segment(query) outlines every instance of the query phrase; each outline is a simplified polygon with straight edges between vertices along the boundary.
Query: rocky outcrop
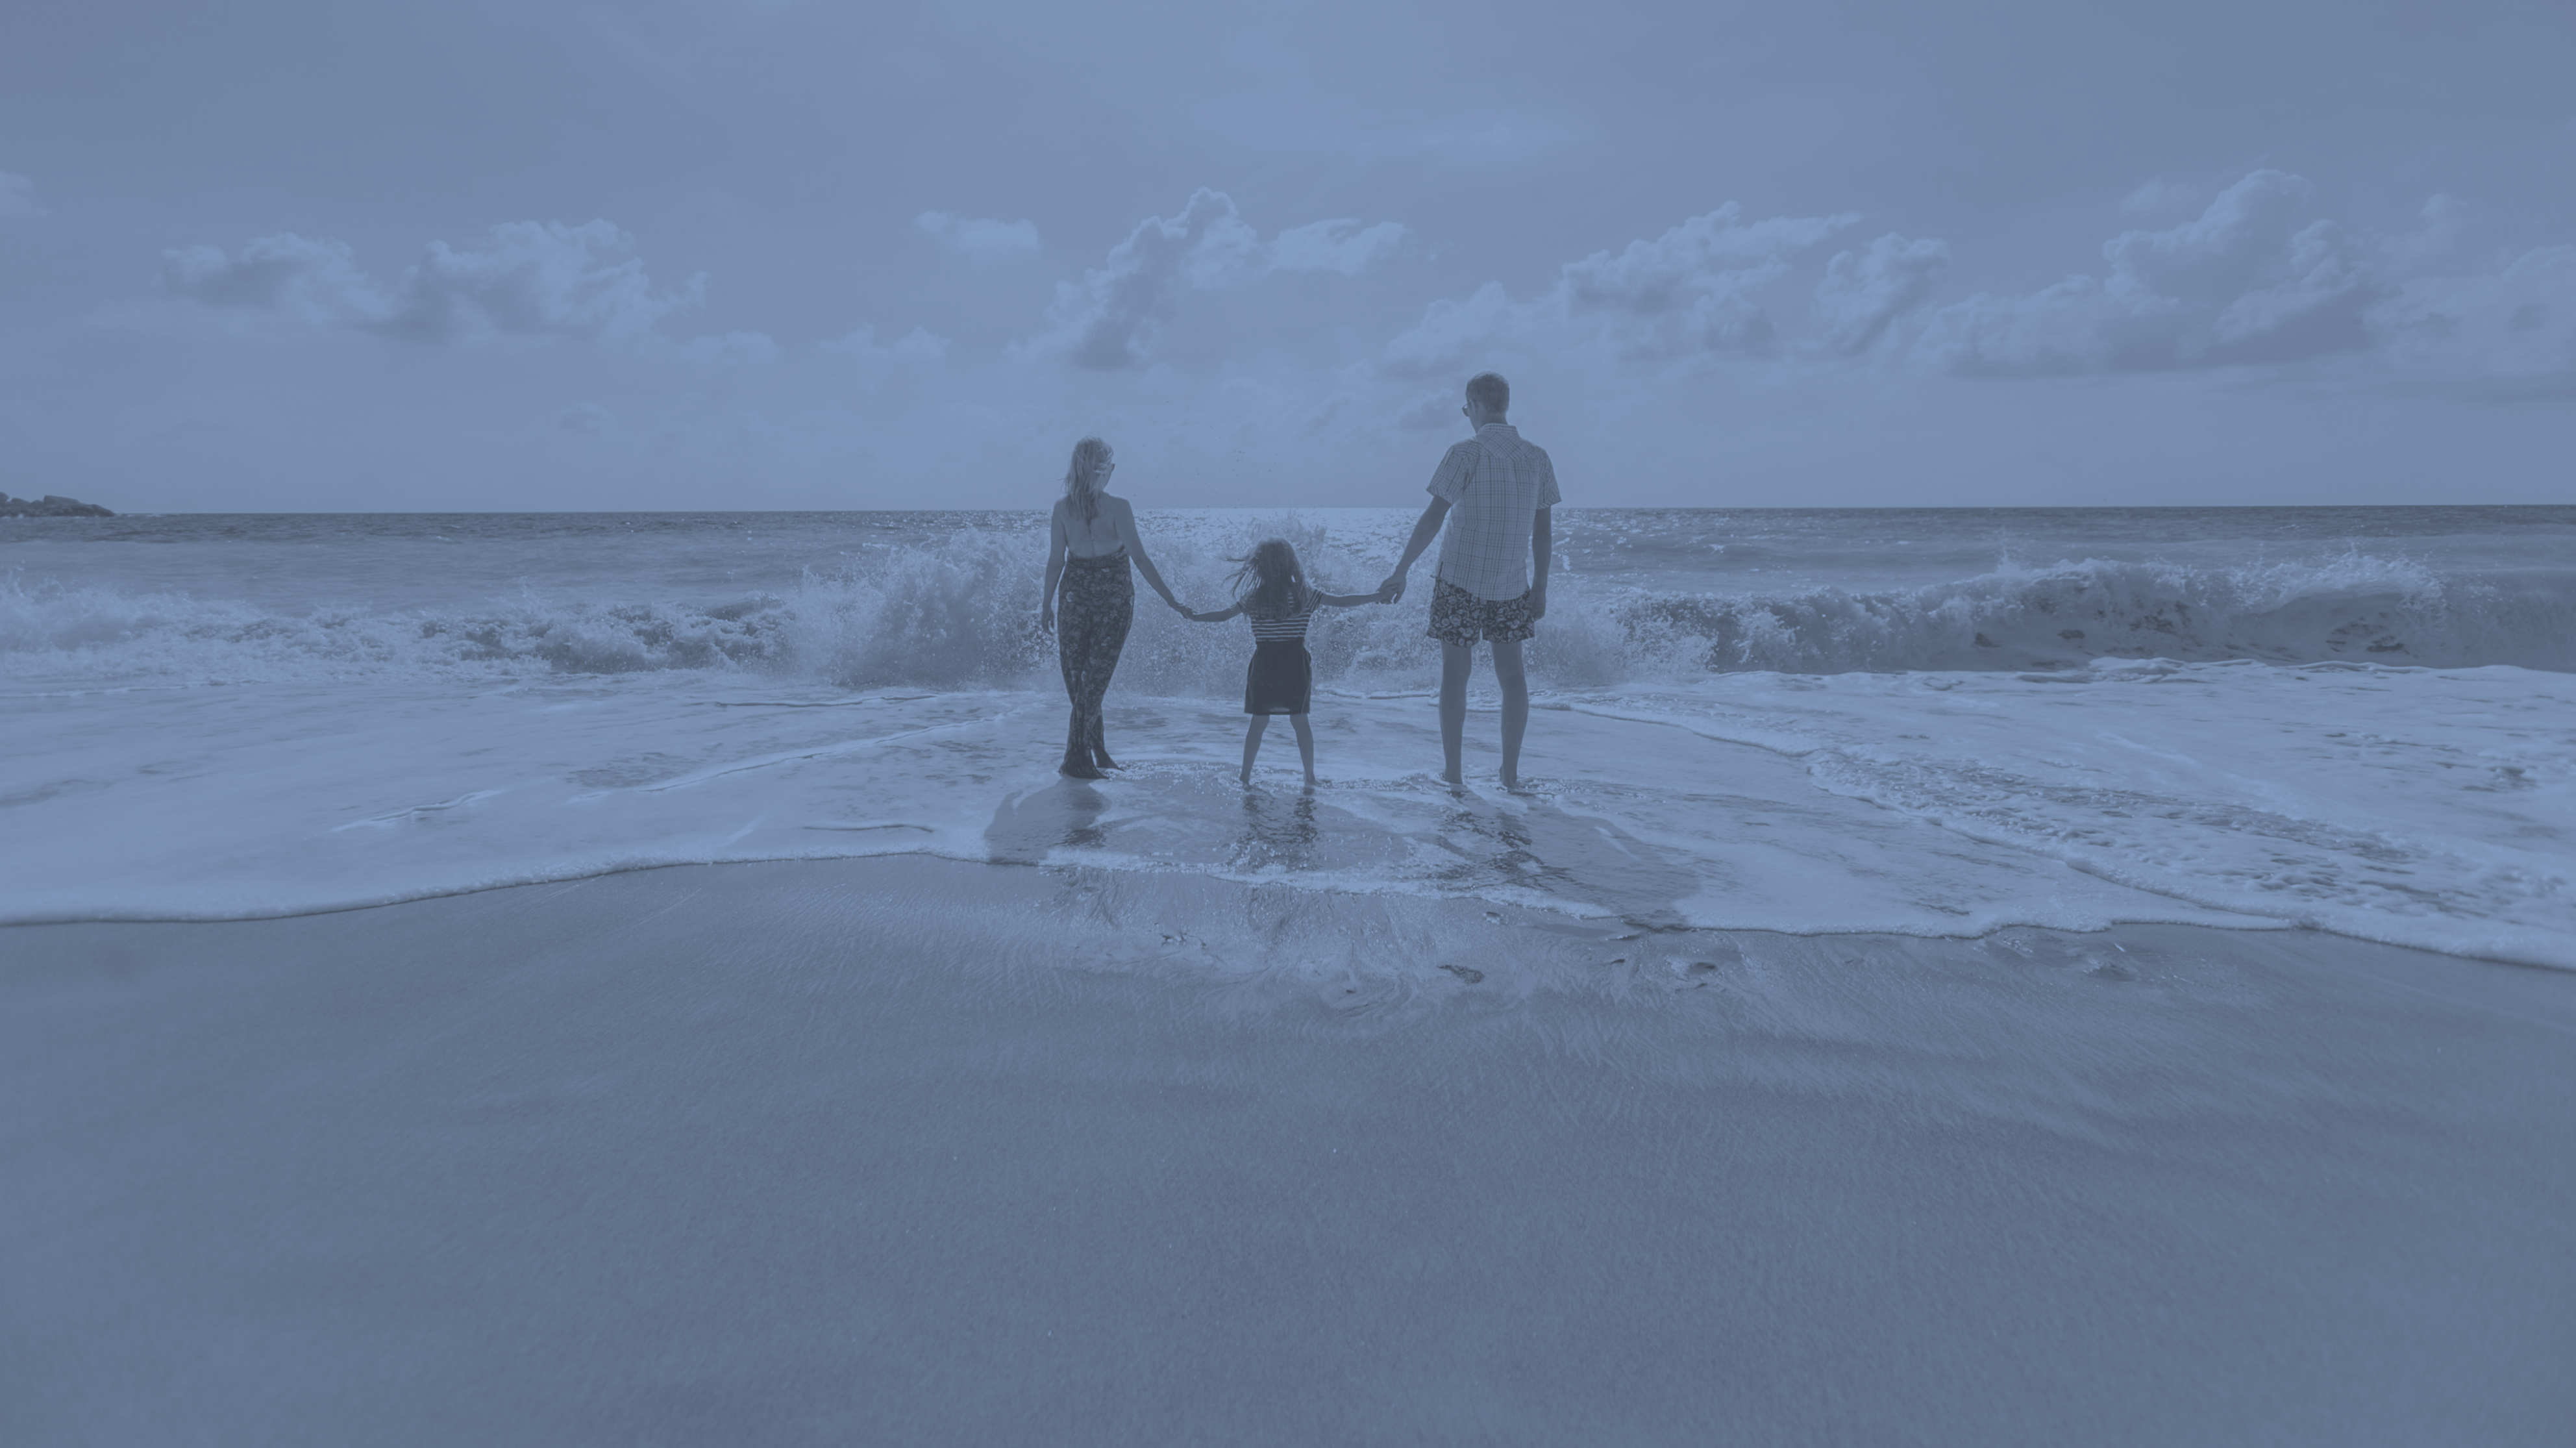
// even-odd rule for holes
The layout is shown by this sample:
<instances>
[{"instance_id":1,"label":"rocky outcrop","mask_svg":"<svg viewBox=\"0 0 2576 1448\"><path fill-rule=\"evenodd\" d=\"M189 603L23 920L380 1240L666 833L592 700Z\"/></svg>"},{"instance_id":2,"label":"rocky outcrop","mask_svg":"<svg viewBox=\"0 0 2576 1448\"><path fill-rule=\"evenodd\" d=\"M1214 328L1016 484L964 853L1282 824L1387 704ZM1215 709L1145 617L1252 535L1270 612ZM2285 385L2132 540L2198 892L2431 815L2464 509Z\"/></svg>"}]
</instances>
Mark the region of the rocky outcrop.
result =
<instances>
[{"instance_id":1,"label":"rocky outcrop","mask_svg":"<svg viewBox=\"0 0 2576 1448\"><path fill-rule=\"evenodd\" d=\"M48 495L40 500L13 498L0 491L0 517L105 517L114 516L111 510L103 506L56 495Z\"/></svg>"}]
</instances>

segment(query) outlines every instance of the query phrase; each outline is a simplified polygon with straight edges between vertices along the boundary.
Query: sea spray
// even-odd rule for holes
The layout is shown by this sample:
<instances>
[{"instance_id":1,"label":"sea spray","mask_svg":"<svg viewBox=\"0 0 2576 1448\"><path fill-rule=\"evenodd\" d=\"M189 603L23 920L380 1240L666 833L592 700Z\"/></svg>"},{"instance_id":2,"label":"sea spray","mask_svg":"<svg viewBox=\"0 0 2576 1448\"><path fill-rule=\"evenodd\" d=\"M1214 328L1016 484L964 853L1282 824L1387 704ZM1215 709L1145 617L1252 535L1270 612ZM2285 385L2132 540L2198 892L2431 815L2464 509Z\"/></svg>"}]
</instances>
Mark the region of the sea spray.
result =
<instances>
[{"instance_id":1,"label":"sea spray","mask_svg":"<svg viewBox=\"0 0 2576 1448\"><path fill-rule=\"evenodd\" d=\"M963 529L935 548L877 547L867 549L835 571L809 570L786 615L782 663L805 675L854 689L900 684L955 688L1027 683L1046 647L1038 617L1040 581L1027 566L1025 542Z\"/></svg>"},{"instance_id":2,"label":"sea spray","mask_svg":"<svg viewBox=\"0 0 2576 1448\"><path fill-rule=\"evenodd\" d=\"M418 677L505 678L526 674L593 674L758 666L769 653L775 600L750 600L710 606L658 602L544 601L470 612L382 612L328 603L300 613L278 613L233 600L44 585L31 589L13 583L0 587L0 668L19 678L81 679L92 682L273 683Z\"/></svg>"},{"instance_id":3,"label":"sea spray","mask_svg":"<svg viewBox=\"0 0 2576 1448\"><path fill-rule=\"evenodd\" d=\"M2041 568L2008 567L1952 582L1883 593L1827 587L1782 594L1634 594L1613 605L1633 673L1669 675L1694 644L1700 670L1808 673L2011 670L2064 667L2098 658L2249 659L2285 664L2347 660L2453 668L2499 662L2555 671L2576 670L2576 600L2555 579L2513 588L2488 580L2449 580L2411 561L2352 552L2327 559L2231 568L2089 559Z\"/></svg>"},{"instance_id":4,"label":"sea spray","mask_svg":"<svg viewBox=\"0 0 2576 1448\"><path fill-rule=\"evenodd\" d=\"M1560 514L1549 613L1527 654L1549 712L1531 731L1533 797L1493 795L1490 716L1470 720L1469 800L1439 789L1429 701L1441 654L1422 634L1435 564L1423 561L1402 604L1327 610L1315 622L1321 793L1312 806L1235 786L1246 628L1184 621L1145 589L1110 704L1124 778L1096 791L1056 781L1064 699L1037 606L1046 543L1041 514L100 520L95 541L0 540L0 698L12 711L0 788L12 829L47 843L8 882L21 918L230 918L672 863L910 851L1148 871L1200 870L1343 894L1395 889L1742 929L1977 932L2019 922L2073 930L2135 918L2305 924L2451 951L2572 965L2567 839L2576 508L2252 519L2226 509L2016 525L2003 563L1987 516ZM1193 608L1223 604L1232 558L1268 534L1290 537L1324 588L1364 594L1384 576L1414 514L1149 513L1143 534L1165 577Z\"/></svg>"},{"instance_id":5,"label":"sea spray","mask_svg":"<svg viewBox=\"0 0 2576 1448\"><path fill-rule=\"evenodd\" d=\"M1038 618L1044 538L1028 531L963 526L929 538L859 543L773 587L637 596L608 578L529 572L487 598L394 609L325 596L290 605L193 591L9 575L0 579L0 670L17 679L250 683L417 677L481 679L731 670L861 689L1033 687L1052 678L1055 651ZM2244 659L2287 665L2342 661L2451 668L2493 664L2576 671L2576 579L2564 568L2439 568L2401 550L2342 549L2232 563L2086 558L2042 566L2014 561L1943 581L1874 588L1863 578L1819 585L1749 573L1733 588L1659 588L1652 577L1560 566L1552 577L1549 615L1527 650L1534 682L1560 691L1748 672L1811 674L2054 670L2105 658ZM1291 515L1199 514L1160 524L1148 543L1165 579L1191 608L1223 606L1236 559L1262 536L1287 536L1327 592L1371 592L1391 562L1392 540ZM1436 682L1439 653L1423 636L1435 564L1424 559L1400 604L1326 611L1310 639L1321 687L1356 692L1415 691ZM1239 688L1245 645L1238 628L1190 624L1138 581L1138 617L1117 677L1122 691L1220 700Z\"/></svg>"}]
</instances>

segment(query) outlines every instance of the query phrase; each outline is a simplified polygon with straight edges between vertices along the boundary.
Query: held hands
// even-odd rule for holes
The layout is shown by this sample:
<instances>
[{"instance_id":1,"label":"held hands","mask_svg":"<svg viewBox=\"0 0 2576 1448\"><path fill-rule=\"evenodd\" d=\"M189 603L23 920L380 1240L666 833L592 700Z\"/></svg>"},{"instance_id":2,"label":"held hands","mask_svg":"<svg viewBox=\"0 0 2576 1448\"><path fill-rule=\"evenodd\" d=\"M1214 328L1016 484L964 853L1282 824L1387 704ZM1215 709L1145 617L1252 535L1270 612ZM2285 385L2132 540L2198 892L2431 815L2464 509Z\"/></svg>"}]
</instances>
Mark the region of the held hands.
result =
<instances>
[{"instance_id":1,"label":"held hands","mask_svg":"<svg viewBox=\"0 0 2576 1448\"><path fill-rule=\"evenodd\" d=\"M1406 573L1399 571L1389 575L1381 584L1376 593L1377 603L1390 604L1400 601L1406 589Z\"/></svg>"}]
</instances>

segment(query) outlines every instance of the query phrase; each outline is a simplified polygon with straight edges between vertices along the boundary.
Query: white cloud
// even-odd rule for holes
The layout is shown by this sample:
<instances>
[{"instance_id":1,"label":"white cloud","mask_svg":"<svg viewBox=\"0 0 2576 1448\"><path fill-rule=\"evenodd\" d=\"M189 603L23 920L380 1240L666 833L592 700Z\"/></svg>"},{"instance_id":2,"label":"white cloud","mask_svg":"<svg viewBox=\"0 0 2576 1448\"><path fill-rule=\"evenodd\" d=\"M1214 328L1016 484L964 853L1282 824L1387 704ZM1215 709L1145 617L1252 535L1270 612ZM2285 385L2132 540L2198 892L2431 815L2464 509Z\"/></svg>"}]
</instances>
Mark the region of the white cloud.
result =
<instances>
[{"instance_id":1,"label":"white cloud","mask_svg":"<svg viewBox=\"0 0 2576 1448\"><path fill-rule=\"evenodd\" d=\"M1607 309L1638 316L1661 316L1691 307L1701 296L1740 290L1738 278L1751 274L1772 275L1785 266L1785 258L1812 248L1857 218L1848 215L1828 218L1772 218L1749 224L1740 221L1741 207L1731 202L1712 212L1689 219L1651 241L1633 241L1615 257L1605 250L1564 267L1559 289L1580 309Z\"/></svg>"},{"instance_id":2,"label":"white cloud","mask_svg":"<svg viewBox=\"0 0 2576 1448\"><path fill-rule=\"evenodd\" d=\"M16 217L37 217L45 214L42 208L36 205L32 199L33 182L30 178L16 173L0 172L0 219Z\"/></svg>"},{"instance_id":3,"label":"white cloud","mask_svg":"<svg viewBox=\"0 0 2576 1448\"><path fill-rule=\"evenodd\" d=\"M1422 396L1396 416L1396 426L1407 431L1436 431L1453 429L1459 424L1461 403L1457 393L1443 390Z\"/></svg>"},{"instance_id":4,"label":"white cloud","mask_svg":"<svg viewBox=\"0 0 2576 1448\"><path fill-rule=\"evenodd\" d=\"M1109 253L1104 267L1088 272L1084 286L1059 284L1050 330L1017 349L1023 356L1060 354L1078 366L1115 370L1142 363L1163 323L1177 314L1179 297L1186 289L1222 286L1239 274L1258 248L1257 236L1226 194L1200 188L1176 218L1149 218Z\"/></svg>"},{"instance_id":5,"label":"white cloud","mask_svg":"<svg viewBox=\"0 0 2576 1448\"><path fill-rule=\"evenodd\" d=\"M1527 302L1513 302L1498 284L1488 284L1464 302L1432 302L1419 325L1387 344L1384 363L1391 372L1412 376L1454 369L1487 354L1520 345L1599 346L1630 359L1666 359L1700 353L1754 353L1769 349L1777 332L1762 295L1789 271L1792 259L1822 244L1856 217L1773 218L1747 223L1735 202L1687 220L1653 239L1634 241L1616 255L1605 250L1564 266L1551 290Z\"/></svg>"},{"instance_id":6,"label":"white cloud","mask_svg":"<svg viewBox=\"0 0 2576 1448\"><path fill-rule=\"evenodd\" d=\"M398 291L403 303L387 330L437 341L456 341L498 334L620 339L642 335L667 313L696 304L704 288L701 277L674 293L657 292L634 250L634 239L611 223L597 219L574 228L559 223L511 222L493 227L483 242L461 251L433 241L422 262L408 270Z\"/></svg>"},{"instance_id":7,"label":"white cloud","mask_svg":"<svg viewBox=\"0 0 2576 1448\"><path fill-rule=\"evenodd\" d=\"M2024 297L1979 294L1932 313L1918 345L1918 358L1939 369L1974 374L2027 375L2097 371L2158 370L2303 360L2368 346L2367 314L2388 292L2361 253L2331 221L2298 226L2296 210L2308 187L2299 177L2259 170L2222 193L2198 219L2171 228L2127 231L2105 245L2106 276L2079 275Z\"/></svg>"},{"instance_id":8,"label":"white cloud","mask_svg":"<svg viewBox=\"0 0 2576 1448\"><path fill-rule=\"evenodd\" d=\"M1006 222L994 219L968 219L940 211L925 211L916 217L916 227L960 252L981 259L992 259L1037 250L1040 244L1037 228L1029 221Z\"/></svg>"},{"instance_id":9,"label":"white cloud","mask_svg":"<svg viewBox=\"0 0 2576 1448\"><path fill-rule=\"evenodd\" d=\"M1396 250L1408 232L1400 223L1387 222L1363 228L1359 220L1346 218L1315 222L1280 232L1269 246L1271 269L1281 271L1332 271L1351 276Z\"/></svg>"},{"instance_id":10,"label":"white cloud","mask_svg":"<svg viewBox=\"0 0 2576 1448\"><path fill-rule=\"evenodd\" d=\"M1913 361L1938 371L2003 376L2210 368L2251 364L2329 366L2403 386L2453 388L2498 397L2576 394L2576 246L2541 247L2500 266L2467 257L2468 208L2446 195L2428 199L2415 229L2399 235L2355 236L2333 222L2301 216L2307 183L2278 171L2257 171L2230 187L2193 221L2161 230L2128 230L2105 245L2106 274L2081 275L2020 297L1979 294L1928 314L1911 341Z\"/></svg>"},{"instance_id":11,"label":"white cloud","mask_svg":"<svg viewBox=\"0 0 2576 1448\"><path fill-rule=\"evenodd\" d=\"M762 364L776 359L780 350L775 341L765 333L754 331L734 331L719 335L712 334L696 337L681 345L680 352L691 360L718 366L749 366Z\"/></svg>"},{"instance_id":12,"label":"white cloud","mask_svg":"<svg viewBox=\"0 0 2576 1448\"><path fill-rule=\"evenodd\" d=\"M824 350L857 357L870 362L935 361L946 357L949 341L917 326L903 337L889 344L878 343L873 325L863 325L845 336L816 344Z\"/></svg>"},{"instance_id":13,"label":"white cloud","mask_svg":"<svg viewBox=\"0 0 2576 1448\"><path fill-rule=\"evenodd\" d=\"M1417 326L1386 344L1385 361L1388 370L1399 375L1416 376L1453 369L1482 354L1511 348L1536 330L1539 305L1513 303L1500 284L1488 282L1463 302L1441 299L1431 302Z\"/></svg>"},{"instance_id":14,"label":"white cloud","mask_svg":"<svg viewBox=\"0 0 2576 1448\"><path fill-rule=\"evenodd\" d=\"M346 244L330 238L309 239L293 233L280 233L247 242L236 255L203 244L164 253L161 282L169 292L202 305L267 313L317 328L382 326L399 309L394 297L361 270Z\"/></svg>"},{"instance_id":15,"label":"white cloud","mask_svg":"<svg viewBox=\"0 0 2576 1448\"><path fill-rule=\"evenodd\" d=\"M1826 274L1815 289L1812 313L1818 350L1851 357L1869 349L1897 317L1924 302L1949 259L1949 247L1939 239L1909 239L1891 232L1874 240L1865 252L1841 251L1828 262Z\"/></svg>"},{"instance_id":16,"label":"white cloud","mask_svg":"<svg viewBox=\"0 0 2576 1448\"><path fill-rule=\"evenodd\" d=\"M2124 196L2119 208L2123 214L2140 217L2164 216L2183 211L2197 203L2199 194L2195 189L2155 177Z\"/></svg>"},{"instance_id":17,"label":"white cloud","mask_svg":"<svg viewBox=\"0 0 2576 1448\"><path fill-rule=\"evenodd\" d=\"M2371 317L2374 336L2403 376L2497 397L2576 395L2576 245L2530 250L2493 275L2422 276L2409 279Z\"/></svg>"},{"instance_id":18,"label":"white cloud","mask_svg":"<svg viewBox=\"0 0 2576 1448\"><path fill-rule=\"evenodd\" d=\"M2308 183L2279 171L2254 171L2180 225L2123 231L2103 246L2106 269L2023 294L1982 293L1937 306L1932 295L1952 256L1946 241L1890 233L1826 259L1803 319L1773 309L1781 281L1812 265L1803 258L1853 217L1744 219L1732 204L1648 239L1567 264L1547 292L1518 301L1490 282L1466 298L1433 301L1417 325L1386 344L1377 369L1397 377L1453 375L1535 352L1653 362L1710 354L1816 360L1873 356L1927 371L1995 377L2271 366L2498 398L2576 395L2576 246L2540 247L2508 262L2471 256L2469 209L2446 195L2428 199L2414 228L2401 234L2359 234L2302 213ZM1400 416L1399 426L1447 426L1445 415L1425 402Z\"/></svg>"},{"instance_id":19,"label":"white cloud","mask_svg":"<svg viewBox=\"0 0 2576 1448\"><path fill-rule=\"evenodd\" d=\"M390 285L379 283L358 266L348 246L336 240L281 233L252 241L233 254L202 245L165 253L162 282L170 293L205 306L262 312L317 329L357 329L441 344L509 336L629 341L645 338L662 317L700 301L703 277L675 291L657 291L635 251L633 238L606 220L577 225L530 222L497 224L481 240L459 249L433 241L421 260Z\"/></svg>"},{"instance_id":20,"label":"white cloud","mask_svg":"<svg viewBox=\"0 0 2576 1448\"><path fill-rule=\"evenodd\" d=\"M2469 230L2471 211L2465 204L2449 196L2436 193L2420 207L2418 228L2387 240L2380 247L2383 263L2399 273L2410 274L2435 271L2457 260Z\"/></svg>"},{"instance_id":21,"label":"white cloud","mask_svg":"<svg viewBox=\"0 0 2576 1448\"><path fill-rule=\"evenodd\" d=\"M1103 267L1087 272L1083 285L1059 284L1046 331L1012 349L1019 358L1060 357L1082 367L1111 370L1139 365L1146 360L1163 325L1175 317L1186 292L1227 286L1255 272L1322 270L1353 274L1394 249L1407 233L1397 222L1364 227L1356 220L1335 219L1292 228L1265 245L1226 193L1200 188L1175 218L1150 217L1109 253Z\"/></svg>"}]
</instances>

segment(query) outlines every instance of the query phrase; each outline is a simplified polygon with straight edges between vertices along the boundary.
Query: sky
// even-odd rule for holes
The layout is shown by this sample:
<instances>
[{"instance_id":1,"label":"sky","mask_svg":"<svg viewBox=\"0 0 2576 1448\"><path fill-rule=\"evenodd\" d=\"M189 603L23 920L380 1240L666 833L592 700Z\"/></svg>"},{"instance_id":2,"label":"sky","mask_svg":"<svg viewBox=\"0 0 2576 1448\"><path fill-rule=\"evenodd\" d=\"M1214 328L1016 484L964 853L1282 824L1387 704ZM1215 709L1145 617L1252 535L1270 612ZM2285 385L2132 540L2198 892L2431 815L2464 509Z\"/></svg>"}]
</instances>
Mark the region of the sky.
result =
<instances>
[{"instance_id":1,"label":"sky","mask_svg":"<svg viewBox=\"0 0 2576 1448\"><path fill-rule=\"evenodd\" d=\"M1512 422L1551 452L1569 505L1751 507L2576 502L2576 7L2564 1L2012 3L1094 5L727 0L188 3L14 0L0 16L0 492L78 496L132 512L1039 507L1058 489L1073 441L1097 433L1118 449L1120 489L1144 507L1412 506L1444 447L1465 435L1460 386L1486 368L1513 382Z\"/></svg>"}]
</instances>

